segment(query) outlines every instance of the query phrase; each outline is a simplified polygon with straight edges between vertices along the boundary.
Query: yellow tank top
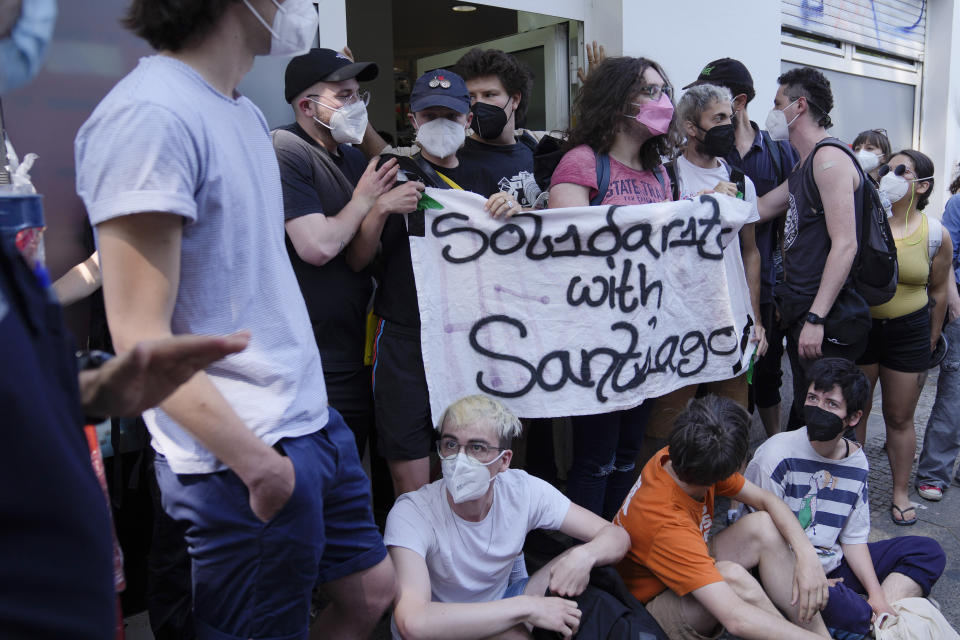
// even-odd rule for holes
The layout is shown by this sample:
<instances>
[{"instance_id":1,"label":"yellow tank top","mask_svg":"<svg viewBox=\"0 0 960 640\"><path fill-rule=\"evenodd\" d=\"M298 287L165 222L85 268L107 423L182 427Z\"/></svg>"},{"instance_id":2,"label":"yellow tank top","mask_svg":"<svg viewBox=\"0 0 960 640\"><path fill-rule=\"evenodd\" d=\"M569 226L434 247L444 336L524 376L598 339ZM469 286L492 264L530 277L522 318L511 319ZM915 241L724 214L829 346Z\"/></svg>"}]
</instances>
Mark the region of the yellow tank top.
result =
<instances>
[{"instance_id":1,"label":"yellow tank top","mask_svg":"<svg viewBox=\"0 0 960 640\"><path fill-rule=\"evenodd\" d=\"M928 223L925 215L921 214L922 218L921 224L918 229L905 238L895 239L899 272L896 293L891 300L881 305L871 307L872 318L889 319L900 317L917 311L928 304L928 293L927 288L930 269L928 239Z\"/></svg>"}]
</instances>

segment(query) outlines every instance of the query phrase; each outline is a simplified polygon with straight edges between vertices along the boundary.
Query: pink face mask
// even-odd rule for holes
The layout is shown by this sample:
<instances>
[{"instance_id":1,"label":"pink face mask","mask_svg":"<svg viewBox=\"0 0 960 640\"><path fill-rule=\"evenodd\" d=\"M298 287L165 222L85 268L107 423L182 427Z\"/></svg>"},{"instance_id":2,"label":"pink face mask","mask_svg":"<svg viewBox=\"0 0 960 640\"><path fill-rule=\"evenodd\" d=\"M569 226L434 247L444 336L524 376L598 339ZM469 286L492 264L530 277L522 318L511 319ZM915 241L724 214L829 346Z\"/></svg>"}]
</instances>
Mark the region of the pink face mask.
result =
<instances>
[{"instance_id":1,"label":"pink face mask","mask_svg":"<svg viewBox=\"0 0 960 640\"><path fill-rule=\"evenodd\" d=\"M635 118L638 122L646 126L653 136L665 134L669 131L669 127L674 113L674 108L668 96L663 92L657 100L641 104L634 104L639 108Z\"/></svg>"}]
</instances>

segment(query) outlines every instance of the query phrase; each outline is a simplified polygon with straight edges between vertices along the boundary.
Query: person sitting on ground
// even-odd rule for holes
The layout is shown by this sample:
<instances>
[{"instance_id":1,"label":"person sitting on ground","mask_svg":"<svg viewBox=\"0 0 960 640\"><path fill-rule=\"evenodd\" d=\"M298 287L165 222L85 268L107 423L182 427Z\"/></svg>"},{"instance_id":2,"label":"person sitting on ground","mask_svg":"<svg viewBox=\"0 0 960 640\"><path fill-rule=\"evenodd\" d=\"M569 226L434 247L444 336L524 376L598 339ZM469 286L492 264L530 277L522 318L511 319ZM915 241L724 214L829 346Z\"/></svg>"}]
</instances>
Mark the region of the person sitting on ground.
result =
<instances>
[{"instance_id":1,"label":"person sitting on ground","mask_svg":"<svg viewBox=\"0 0 960 640\"><path fill-rule=\"evenodd\" d=\"M818 611L827 601L828 585L815 551L791 511L778 497L748 481L737 471L747 457L750 415L730 398L707 396L691 400L686 410L678 416L668 445L652 457L613 521L630 534L631 547L617 568L631 592L640 600L672 640L690 640L719 637L723 627L736 636L748 639L830 637ZM756 508L710 539L715 495L729 496ZM749 571L758 569L759 583Z\"/></svg>"},{"instance_id":2,"label":"person sitting on ground","mask_svg":"<svg viewBox=\"0 0 960 640\"><path fill-rule=\"evenodd\" d=\"M784 500L796 516L817 551L823 568L832 584L826 606L820 613L827 627L865 638L870 632L873 614L889 613L896 615L889 604L906 597L926 596L945 568L945 554L937 541L924 536L905 536L869 543L870 515L867 484L868 462L860 445L843 437L843 433L863 419L863 410L871 398L867 376L853 363L843 358L824 358L810 366L804 410L806 427L773 436L758 448L746 471L746 477Z\"/></svg>"},{"instance_id":3,"label":"person sitting on ground","mask_svg":"<svg viewBox=\"0 0 960 640\"><path fill-rule=\"evenodd\" d=\"M528 638L531 626L556 631L567 639L577 632L582 613L571 599L586 588L592 567L617 563L627 550L630 541L623 530L576 505L547 483L520 470L510 469L512 439L520 434L520 420L495 400L482 395L472 395L454 402L441 417L439 450L444 478L400 497L387 518L385 541L398 572L399 592L394 613L395 631L408 640L419 638ZM586 543L570 548L531 576L510 581L528 531L539 529L558 530ZM547 588L559 597L544 597Z\"/></svg>"}]
</instances>

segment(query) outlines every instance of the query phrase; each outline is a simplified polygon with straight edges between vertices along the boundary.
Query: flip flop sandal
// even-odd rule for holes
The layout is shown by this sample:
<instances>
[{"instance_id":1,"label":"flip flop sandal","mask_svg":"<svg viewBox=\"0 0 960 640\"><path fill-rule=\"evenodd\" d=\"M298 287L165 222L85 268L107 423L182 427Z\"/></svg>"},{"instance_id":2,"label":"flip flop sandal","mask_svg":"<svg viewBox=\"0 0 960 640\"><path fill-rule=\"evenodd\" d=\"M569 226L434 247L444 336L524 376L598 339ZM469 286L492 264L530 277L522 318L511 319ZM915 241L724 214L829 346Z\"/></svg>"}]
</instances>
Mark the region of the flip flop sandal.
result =
<instances>
[{"instance_id":1,"label":"flip flop sandal","mask_svg":"<svg viewBox=\"0 0 960 640\"><path fill-rule=\"evenodd\" d=\"M904 513L912 510L916 514L915 506L911 506L904 509L901 509L894 504L891 504L891 512L890 516L895 525L904 526L914 525L917 521L916 515L912 519L906 519ZM898 519L894 517L893 511L896 511L899 515L901 519Z\"/></svg>"}]
</instances>

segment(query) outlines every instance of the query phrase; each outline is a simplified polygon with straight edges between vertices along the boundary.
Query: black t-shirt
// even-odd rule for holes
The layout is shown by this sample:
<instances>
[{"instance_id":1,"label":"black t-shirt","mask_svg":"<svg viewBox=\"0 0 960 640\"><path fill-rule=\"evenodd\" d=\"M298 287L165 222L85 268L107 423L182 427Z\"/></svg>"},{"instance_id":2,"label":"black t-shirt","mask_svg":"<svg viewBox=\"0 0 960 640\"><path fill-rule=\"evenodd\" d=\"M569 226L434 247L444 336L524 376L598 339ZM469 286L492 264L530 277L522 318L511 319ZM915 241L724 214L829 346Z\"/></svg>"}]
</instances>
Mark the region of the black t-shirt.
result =
<instances>
[{"instance_id":1,"label":"black t-shirt","mask_svg":"<svg viewBox=\"0 0 960 640\"><path fill-rule=\"evenodd\" d=\"M0 438L3 454L0 476L0 636L39 639L55 638L99 639L112 637L114 624L112 558L112 540L106 501L92 468L90 454L84 439L73 340L63 324L60 309L19 257L0 248Z\"/></svg>"},{"instance_id":2,"label":"black t-shirt","mask_svg":"<svg viewBox=\"0 0 960 640\"><path fill-rule=\"evenodd\" d=\"M404 214L391 214L387 218L381 233L381 247L379 281L374 304L374 313L388 321L415 328L420 326L419 311L406 224ZM478 172L469 170L462 161L458 167L450 169L428 163L435 171L441 173L463 189L479 193L478 189L483 186ZM400 167L410 179L422 181L427 187L448 188L446 183L433 181L412 158L399 157Z\"/></svg>"},{"instance_id":3,"label":"black t-shirt","mask_svg":"<svg viewBox=\"0 0 960 640\"><path fill-rule=\"evenodd\" d=\"M813 174L813 161L817 151L816 147L788 178L790 201L785 220L783 252L784 266L784 283L777 288L778 294L814 298L819 289L831 243L825 219L825 215ZM859 238L862 226L865 186L862 181L854 192L856 238ZM826 138L839 144L844 144L835 138ZM846 162L854 162L849 157Z\"/></svg>"},{"instance_id":4,"label":"black t-shirt","mask_svg":"<svg viewBox=\"0 0 960 640\"><path fill-rule=\"evenodd\" d=\"M340 372L355 371L363 366L365 338L365 316L373 290L373 282L369 272L354 272L348 265L342 252L321 267L302 261L287 235L286 246L307 307L325 372ZM350 201L355 186L366 168L367 162L362 153L348 145L339 145L338 155L330 154L310 137L297 123L278 128L274 136L274 144L279 163L283 191L285 220L317 213L333 217ZM346 180L338 180L330 174L320 154L330 159ZM295 135L279 135L281 131Z\"/></svg>"},{"instance_id":5,"label":"black t-shirt","mask_svg":"<svg viewBox=\"0 0 960 640\"><path fill-rule=\"evenodd\" d=\"M512 195L525 207L533 206L524 196L524 184L529 181L534 181L533 170L533 151L527 144L519 141L511 145L494 145L480 142L468 137L464 146L458 153L461 168L480 173L477 193L488 197L499 191L505 191Z\"/></svg>"}]
</instances>

